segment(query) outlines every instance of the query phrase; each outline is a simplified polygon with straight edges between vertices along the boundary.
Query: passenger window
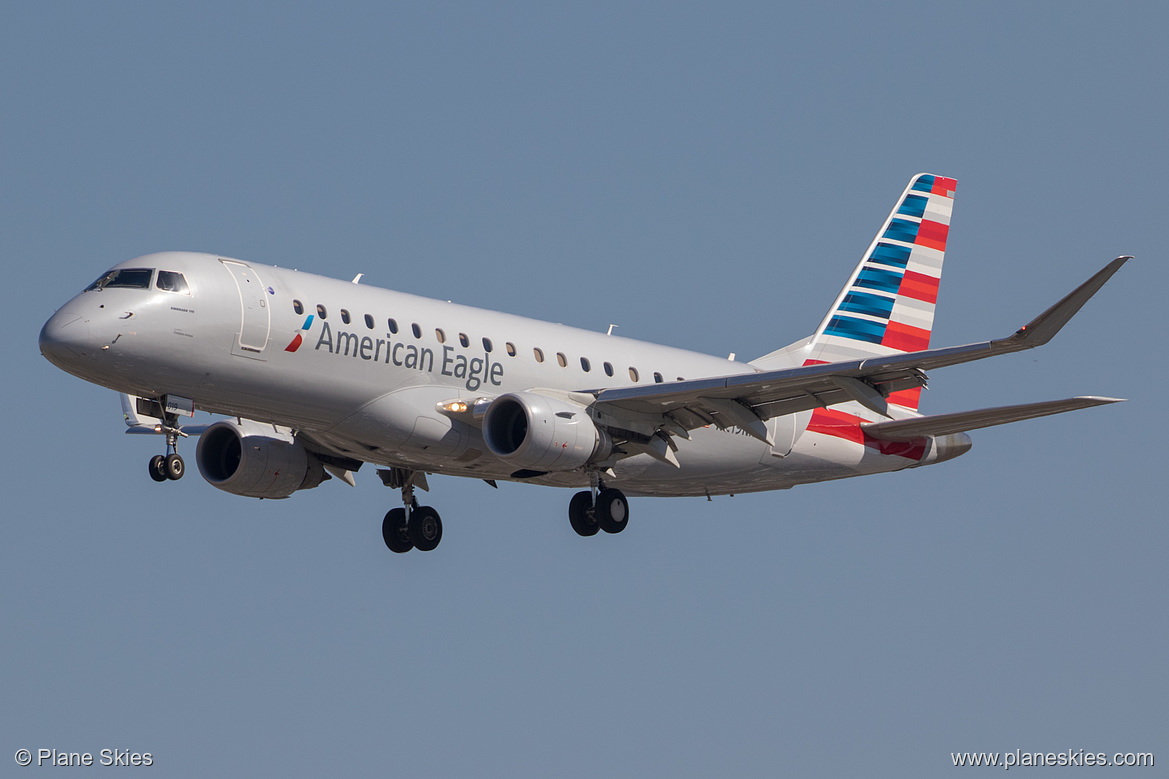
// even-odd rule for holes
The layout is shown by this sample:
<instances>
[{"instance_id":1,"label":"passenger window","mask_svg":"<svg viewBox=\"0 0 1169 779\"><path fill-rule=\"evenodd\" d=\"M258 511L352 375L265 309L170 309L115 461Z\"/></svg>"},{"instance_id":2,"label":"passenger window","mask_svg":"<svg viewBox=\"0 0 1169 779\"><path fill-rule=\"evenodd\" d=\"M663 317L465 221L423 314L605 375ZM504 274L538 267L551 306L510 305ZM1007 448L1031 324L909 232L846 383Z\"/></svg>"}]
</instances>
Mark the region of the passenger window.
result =
<instances>
[{"instance_id":1,"label":"passenger window","mask_svg":"<svg viewBox=\"0 0 1169 779\"><path fill-rule=\"evenodd\" d=\"M469 347L469 340L468 336L464 333L459 333L459 340L460 344L464 347Z\"/></svg>"},{"instance_id":2,"label":"passenger window","mask_svg":"<svg viewBox=\"0 0 1169 779\"><path fill-rule=\"evenodd\" d=\"M505 346L507 354L512 357L515 357L517 353L516 348L514 344L510 342L506 342Z\"/></svg>"},{"instance_id":3,"label":"passenger window","mask_svg":"<svg viewBox=\"0 0 1169 779\"><path fill-rule=\"evenodd\" d=\"M589 372L591 369L590 361L585 357L580 357L580 363L582 368L584 372Z\"/></svg>"},{"instance_id":4,"label":"passenger window","mask_svg":"<svg viewBox=\"0 0 1169 779\"><path fill-rule=\"evenodd\" d=\"M655 383L663 383L663 378L660 372L654 372L653 376Z\"/></svg>"},{"instance_id":5,"label":"passenger window","mask_svg":"<svg viewBox=\"0 0 1169 779\"><path fill-rule=\"evenodd\" d=\"M300 315L304 313L304 307L302 302L298 300L293 300L293 307L296 314Z\"/></svg>"},{"instance_id":6,"label":"passenger window","mask_svg":"<svg viewBox=\"0 0 1169 779\"><path fill-rule=\"evenodd\" d=\"M537 363L544 363L544 355L541 349L537 347L533 349L534 356Z\"/></svg>"},{"instance_id":7,"label":"passenger window","mask_svg":"<svg viewBox=\"0 0 1169 779\"><path fill-rule=\"evenodd\" d=\"M389 318L387 322L389 330L391 334L398 334L398 325L395 319Z\"/></svg>"},{"instance_id":8,"label":"passenger window","mask_svg":"<svg viewBox=\"0 0 1169 779\"><path fill-rule=\"evenodd\" d=\"M483 347L486 352L490 353L493 348L493 344L489 338L484 337L482 340Z\"/></svg>"},{"instance_id":9,"label":"passenger window","mask_svg":"<svg viewBox=\"0 0 1169 779\"><path fill-rule=\"evenodd\" d=\"M445 335L444 331L440 328L436 328L435 332L437 340L441 344L445 343Z\"/></svg>"},{"instance_id":10,"label":"passenger window","mask_svg":"<svg viewBox=\"0 0 1169 779\"><path fill-rule=\"evenodd\" d=\"M345 309L341 309L341 318L344 324L350 324L351 319L349 311Z\"/></svg>"},{"instance_id":11,"label":"passenger window","mask_svg":"<svg viewBox=\"0 0 1169 779\"><path fill-rule=\"evenodd\" d=\"M608 362L604 362L603 367L605 372L607 376L612 377L614 374L614 370L612 365Z\"/></svg>"},{"instance_id":12,"label":"passenger window","mask_svg":"<svg viewBox=\"0 0 1169 779\"><path fill-rule=\"evenodd\" d=\"M100 290L114 287L149 289L153 269L120 269L108 272L88 287L85 291Z\"/></svg>"},{"instance_id":13,"label":"passenger window","mask_svg":"<svg viewBox=\"0 0 1169 779\"><path fill-rule=\"evenodd\" d=\"M316 307L317 314L320 319L323 320L327 319L327 313L325 307L319 304Z\"/></svg>"},{"instance_id":14,"label":"passenger window","mask_svg":"<svg viewBox=\"0 0 1169 779\"><path fill-rule=\"evenodd\" d=\"M567 360L566 356L562 353L557 353L557 361L561 368L567 367Z\"/></svg>"},{"instance_id":15,"label":"passenger window","mask_svg":"<svg viewBox=\"0 0 1169 779\"><path fill-rule=\"evenodd\" d=\"M375 325L374 318L368 314L364 314L364 320L366 325L368 329L373 329Z\"/></svg>"},{"instance_id":16,"label":"passenger window","mask_svg":"<svg viewBox=\"0 0 1169 779\"><path fill-rule=\"evenodd\" d=\"M417 323L413 323L411 326L413 334L415 338L421 338L421 328Z\"/></svg>"},{"instance_id":17,"label":"passenger window","mask_svg":"<svg viewBox=\"0 0 1169 779\"><path fill-rule=\"evenodd\" d=\"M156 287L161 290L183 294L191 294L184 277L181 273L168 271L159 271L156 280Z\"/></svg>"},{"instance_id":18,"label":"passenger window","mask_svg":"<svg viewBox=\"0 0 1169 779\"><path fill-rule=\"evenodd\" d=\"M633 382L639 382L639 374L636 368L632 367L629 367L629 373L630 377Z\"/></svg>"}]
</instances>

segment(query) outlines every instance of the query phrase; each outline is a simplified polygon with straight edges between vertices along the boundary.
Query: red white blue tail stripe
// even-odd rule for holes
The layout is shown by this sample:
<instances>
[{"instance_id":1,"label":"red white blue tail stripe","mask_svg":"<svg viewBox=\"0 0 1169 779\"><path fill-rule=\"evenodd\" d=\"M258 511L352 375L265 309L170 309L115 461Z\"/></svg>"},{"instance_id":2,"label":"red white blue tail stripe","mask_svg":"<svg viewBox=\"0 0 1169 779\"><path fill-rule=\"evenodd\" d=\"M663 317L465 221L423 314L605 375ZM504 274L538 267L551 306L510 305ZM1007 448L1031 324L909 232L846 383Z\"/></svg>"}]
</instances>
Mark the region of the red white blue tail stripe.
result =
<instances>
[{"instance_id":1,"label":"red white blue tail stripe","mask_svg":"<svg viewBox=\"0 0 1169 779\"><path fill-rule=\"evenodd\" d=\"M809 346L805 364L833 362L928 349L956 186L955 179L920 173L913 178L818 329ZM917 409L917 390L891 397L890 402Z\"/></svg>"}]
</instances>

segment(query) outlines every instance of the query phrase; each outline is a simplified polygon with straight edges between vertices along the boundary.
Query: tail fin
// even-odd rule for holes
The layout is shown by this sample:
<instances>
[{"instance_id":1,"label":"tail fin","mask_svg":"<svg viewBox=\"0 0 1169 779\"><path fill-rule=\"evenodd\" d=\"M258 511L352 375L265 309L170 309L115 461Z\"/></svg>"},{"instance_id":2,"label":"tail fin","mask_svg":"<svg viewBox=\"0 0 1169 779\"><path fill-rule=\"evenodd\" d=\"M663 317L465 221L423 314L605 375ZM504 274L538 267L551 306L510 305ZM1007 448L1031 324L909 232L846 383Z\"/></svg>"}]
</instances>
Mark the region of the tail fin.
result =
<instances>
[{"instance_id":1,"label":"tail fin","mask_svg":"<svg viewBox=\"0 0 1169 779\"><path fill-rule=\"evenodd\" d=\"M911 181L806 347L804 365L810 365L928 349L956 185L955 179L919 173ZM916 410L920 391L916 389L890 395L889 402Z\"/></svg>"}]
</instances>

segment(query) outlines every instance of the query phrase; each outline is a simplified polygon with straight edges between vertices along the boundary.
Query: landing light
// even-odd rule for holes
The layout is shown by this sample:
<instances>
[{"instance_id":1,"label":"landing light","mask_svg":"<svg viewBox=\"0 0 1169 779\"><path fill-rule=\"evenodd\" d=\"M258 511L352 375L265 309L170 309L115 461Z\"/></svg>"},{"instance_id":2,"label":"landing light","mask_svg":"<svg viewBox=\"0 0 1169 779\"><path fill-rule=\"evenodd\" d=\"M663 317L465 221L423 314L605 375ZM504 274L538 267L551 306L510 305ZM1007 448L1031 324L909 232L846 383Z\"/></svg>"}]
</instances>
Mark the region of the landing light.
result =
<instances>
[{"instance_id":1,"label":"landing light","mask_svg":"<svg viewBox=\"0 0 1169 779\"><path fill-rule=\"evenodd\" d=\"M440 413L452 418L459 418L466 422L480 419L490 404L490 398L478 398L474 400L463 400L459 399L436 403L436 410Z\"/></svg>"}]
</instances>

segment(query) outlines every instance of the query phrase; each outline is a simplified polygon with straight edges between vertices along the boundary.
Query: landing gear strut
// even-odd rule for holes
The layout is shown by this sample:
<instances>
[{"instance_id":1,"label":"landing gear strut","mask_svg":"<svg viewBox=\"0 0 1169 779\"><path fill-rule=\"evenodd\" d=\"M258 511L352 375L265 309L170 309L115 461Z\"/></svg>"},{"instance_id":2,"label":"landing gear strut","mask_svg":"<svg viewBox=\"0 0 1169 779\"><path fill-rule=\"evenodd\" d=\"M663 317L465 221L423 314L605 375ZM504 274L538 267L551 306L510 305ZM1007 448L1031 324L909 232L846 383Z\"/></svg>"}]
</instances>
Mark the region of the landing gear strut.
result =
<instances>
[{"instance_id":1,"label":"landing gear strut","mask_svg":"<svg viewBox=\"0 0 1169 779\"><path fill-rule=\"evenodd\" d=\"M613 488L606 488L602 480L598 476L593 478L594 485L592 489L579 492L574 495L569 504L569 517L571 526L577 534L585 537L594 535L600 530L613 534L622 532L627 525L629 513L627 500L620 490Z\"/></svg>"},{"instance_id":2,"label":"landing gear strut","mask_svg":"<svg viewBox=\"0 0 1169 779\"><path fill-rule=\"evenodd\" d=\"M149 473L152 479L157 482L181 479L185 472L185 464L182 458L177 452L177 441L179 436L187 437L177 426L177 415L169 414L164 418L162 429L166 436L167 455L156 455L150 459L148 467Z\"/></svg>"},{"instance_id":3,"label":"landing gear strut","mask_svg":"<svg viewBox=\"0 0 1169 779\"><path fill-rule=\"evenodd\" d=\"M425 474L406 469L394 468L378 472L386 486L401 488L403 507L392 509L386 513L382 525L383 540L391 552L404 553L414 549L421 551L433 551L442 539L442 523L438 511L428 506L419 506L414 494L415 485L425 486Z\"/></svg>"}]
</instances>

